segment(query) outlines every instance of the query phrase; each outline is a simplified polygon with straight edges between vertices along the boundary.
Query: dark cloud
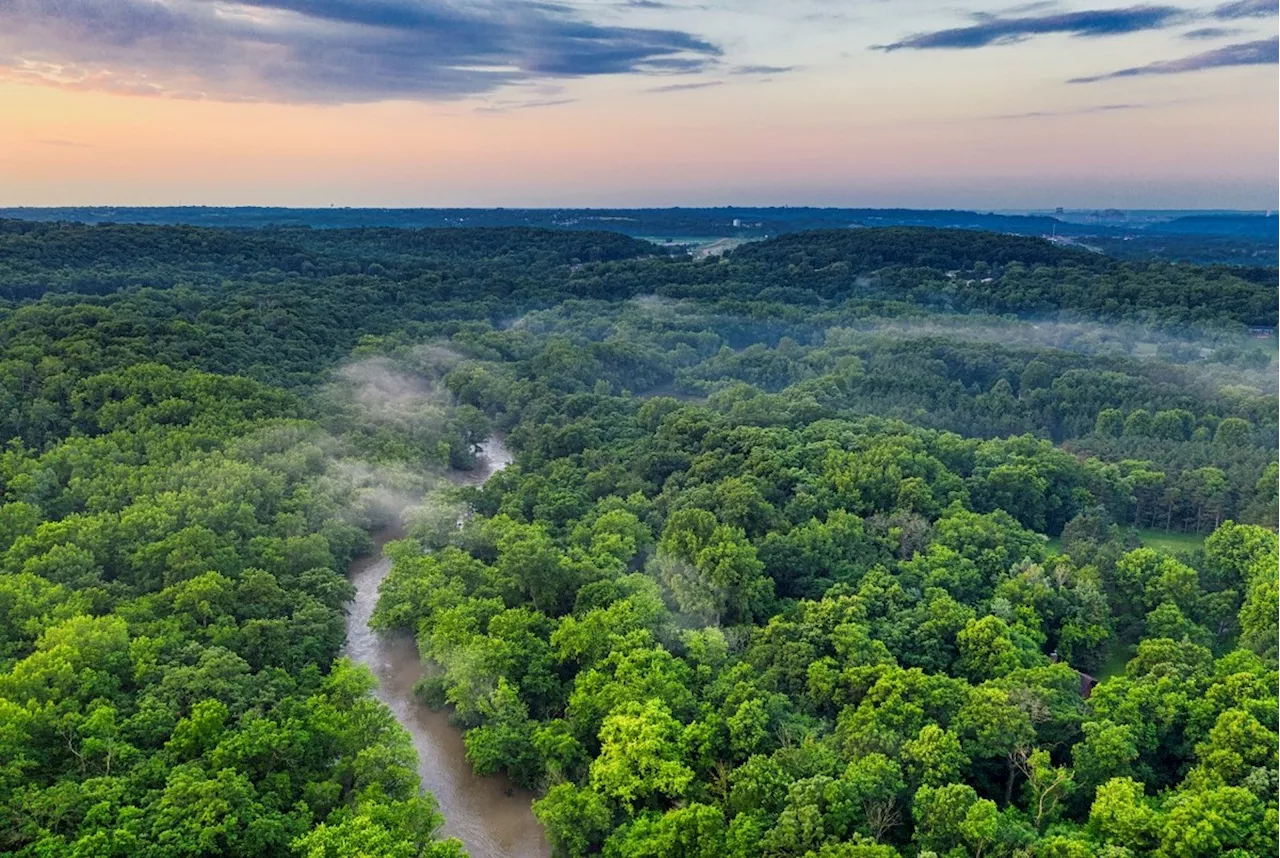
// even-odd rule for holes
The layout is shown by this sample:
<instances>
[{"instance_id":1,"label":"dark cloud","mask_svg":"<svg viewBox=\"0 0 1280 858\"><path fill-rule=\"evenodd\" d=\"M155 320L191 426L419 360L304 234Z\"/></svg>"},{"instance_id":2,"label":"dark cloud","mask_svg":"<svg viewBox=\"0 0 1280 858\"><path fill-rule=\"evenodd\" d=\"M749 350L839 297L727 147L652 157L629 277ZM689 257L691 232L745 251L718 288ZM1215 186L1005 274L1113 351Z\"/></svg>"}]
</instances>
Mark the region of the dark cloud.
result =
<instances>
[{"instance_id":1,"label":"dark cloud","mask_svg":"<svg viewBox=\"0 0 1280 858\"><path fill-rule=\"evenodd\" d=\"M1248 18L1261 18L1276 15L1280 9L1274 0L1236 0L1218 6L1213 12L1213 17L1223 20L1234 20Z\"/></svg>"},{"instance_id":2,"label":"dark cloud","mask_svg":"<svg viewBox=\"0 0 1280 858\"><path fill-rule=\"evenodd\" d=\"M510 84L542 79L612 74L666 74L696 72L716 63L720 48L691 34L675 30L610 26L593 23L565 5L524 0L252 0L223 5L197 0L0 0L0 58L0 76L69 87L182 97L332 103L403 99L447 99L485 93Z\"/></svg>"},{"instance_id":3,"label":"dark cloud","mask_svg":"<svg viewBox=\"0 0 1280 858\"><path fill-rule=\"evenodd\" d=\"M913 35L896 43L873 46L876 50L891 51L905 49L971 49L1019 41L1037 35L1063 33L1078 36L1109 36L1163 28L1175 24L1185 13L1174 7L1141 5L1121 9L1097 10L1019 17L984 16L974 25Z\"/></svg>"},{"instance_id":4,"label":"dark cloud","mask_svg":"<svg viewBox=\"0 0 1280 858\"><path fill-rule=\"evenodd\" d=\"M1202 27L1185 32L1180 36L1184 39L1191 40L1207 40L1239 35L1242 31L1234 28L1214 27Z\"/></svg>"},{"instance_id":5,"label":"dark cloud","mask_svg":"<svg viewBox=\"0 0 1280 858\"><path fill-rule=\"evenodd\" d=\"M1275 64L1280 61L1280 37L1232 45L1179 59L1153 63L1143 66L1124 69L1100 75L1070 79L1069 83L1089 83L1112 79L1140 76L1184 73L1226 67Z\"/></svg>"}]
</instances>

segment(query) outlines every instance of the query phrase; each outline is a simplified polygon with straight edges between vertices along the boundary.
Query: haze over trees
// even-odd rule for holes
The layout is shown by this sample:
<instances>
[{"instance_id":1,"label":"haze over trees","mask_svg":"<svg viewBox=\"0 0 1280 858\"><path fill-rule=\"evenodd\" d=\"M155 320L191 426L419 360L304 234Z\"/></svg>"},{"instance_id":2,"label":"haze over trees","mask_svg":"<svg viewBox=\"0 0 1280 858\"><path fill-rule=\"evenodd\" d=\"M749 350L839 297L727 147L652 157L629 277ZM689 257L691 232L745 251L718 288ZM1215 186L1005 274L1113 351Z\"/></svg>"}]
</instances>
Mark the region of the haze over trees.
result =
<instances>
[{"instance_id":1,"label":"haze over trees","mask_svg":"<svg viewBox=\"0 0 1280 858\"><path fill-rule=\"evenodd\" d=\"M905 228L797 233L705 261L672 256L620 234L525 229L264 231L1 222L0 246L0 849L30 856L455 856L431 797L419 795L413 748L361 669L341 658L347 563L370 548L368 533L410 509L409 538L397 543L374 623L410 633L438 668L419 688L424 701L451 706L472 765L538 791L535 809L558 855L879 858L926 856L1267 855L1277 851L1276 272L1118 260L1016 236ZM477 443L500 428L517 461L479 488L440 490L431 475L473 465Z\"/></svg>"}]
</instances>

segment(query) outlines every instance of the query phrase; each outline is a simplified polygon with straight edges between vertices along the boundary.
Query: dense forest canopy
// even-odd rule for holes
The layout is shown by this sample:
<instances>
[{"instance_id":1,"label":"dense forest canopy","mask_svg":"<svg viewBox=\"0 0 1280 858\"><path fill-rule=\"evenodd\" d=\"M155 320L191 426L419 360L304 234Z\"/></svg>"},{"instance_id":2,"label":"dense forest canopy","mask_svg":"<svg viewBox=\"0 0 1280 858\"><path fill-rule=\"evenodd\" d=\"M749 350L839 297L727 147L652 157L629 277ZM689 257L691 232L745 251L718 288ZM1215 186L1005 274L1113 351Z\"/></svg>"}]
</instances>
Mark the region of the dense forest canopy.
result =
<instances>
[{"instance_id":1,"label":"dense forest canopy","mask_svg":"<svg viewBox=\"0 0 1280 858\"><path fill-rule=\"evenodd\" d=\"M810 230L905 226L975 230L1030 236L1048 236L1121 258L1143 261L1166 260L1243 265L1275 265L1280 247L1276 215L1242 212L1115 211L1059 210L1055 212L1004 213L951 210L787 207L596 209L543 208L535 209L475 209L210 207L190 207L110 207L0 208L0 218L91 223L158 224L246 228L293 227L340 229L359 227L394 227L412 229L447 227L539 227L563 230L607 230L641 238L696 243L719 238L754 240Z\"/></svg>"},{"instance_id":2,"label":"dense forest canopy","mask_svg":"<svg viewBox=\"0 0 1280 858\"><path fill-rule=\"evenodd\" d=\"M1275 270L1123 261L1033 238L913 227L800 232L706 259L675 255L621 234L525 228L253 230L0 221L0 851L33 856L461 856L430 796L420 795L413 748L363 670L342 657L348 562L370 549L370 532L403 518L374 623L413 634L435 669L419 689L423 701L450 707L473 767L537 791L536 812L557 855L856 858L1272 855L1277 850L1277 439ZM481 487L456 489L439 475L473 466L479 443L500 429L517 460Z\"/></svg>"}]
</instances>

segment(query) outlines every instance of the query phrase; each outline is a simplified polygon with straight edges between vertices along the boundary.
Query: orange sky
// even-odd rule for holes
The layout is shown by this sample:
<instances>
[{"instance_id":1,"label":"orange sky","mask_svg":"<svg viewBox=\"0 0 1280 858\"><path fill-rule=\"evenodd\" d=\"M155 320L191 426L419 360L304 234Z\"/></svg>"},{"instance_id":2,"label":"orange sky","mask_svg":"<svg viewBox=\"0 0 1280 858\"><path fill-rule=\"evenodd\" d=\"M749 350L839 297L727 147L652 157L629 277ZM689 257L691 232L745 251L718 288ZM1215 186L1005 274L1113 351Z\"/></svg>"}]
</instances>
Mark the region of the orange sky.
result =
<instances>
[{"instance_id":1,"label":"orange sky","mask_svg":"<svg viewBox=\"0 0 1280 858\"><path fill-rule=\"evenodd\" d=\"M308 104L124 95L95 89L91 80L70 88L45 81L0 82L0 205L243 204L321 206L784 204L954 206L1274 207L1277 190L1277 82L1275 65L1254 65L1068 87L1064 76L1143 63L1169 49L1164 34L1138 34L1131 55L1092 40L1085 46L1097 56L1079 56L1078 40L1056 35L1040 43L984 49L961 56L931 52L859 53L816 62L777 76L696 75L689 82L714 84L654 93L655 79L637 74L583 76L528 94L537 82L459 98ZM563 103L505 109L537 100Z\"/></svg>"}]
</instances>

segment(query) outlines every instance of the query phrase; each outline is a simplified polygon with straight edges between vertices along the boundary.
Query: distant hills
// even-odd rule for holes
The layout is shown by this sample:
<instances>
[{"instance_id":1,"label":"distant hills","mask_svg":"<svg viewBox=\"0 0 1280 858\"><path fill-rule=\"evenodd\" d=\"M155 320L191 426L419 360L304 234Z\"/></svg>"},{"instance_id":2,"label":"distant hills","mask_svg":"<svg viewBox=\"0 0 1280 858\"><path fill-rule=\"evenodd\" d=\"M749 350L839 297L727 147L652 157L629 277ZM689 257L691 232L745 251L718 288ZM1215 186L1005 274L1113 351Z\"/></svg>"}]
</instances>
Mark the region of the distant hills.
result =
<instances>
[{"instance_id":1,"label":"distant hills","mask_svg":"<svg viewBox=\"0 0 1280 858\"><path fill-rule=\"evenodd\" d=\"M1162 259L1255 266L1274 266L1280 253L1280 220L1273 214L1229 213L1145 212L1128 222L1123 212L1108 210L1094 221L1071 215L1060 217L1039 213L1021 214L952 210L784 207L625 209L432 209L225 207L84 207L38 208L0 208L0 218L91 223L174 224L258 229L399 227L418 228L523 226L579 230L605 230L660 242L693 243L725 238L756 239L815 229L904 226L984 230L1015 235L1040 236L1125 259Z\"/></svg>"}]
</instances>

